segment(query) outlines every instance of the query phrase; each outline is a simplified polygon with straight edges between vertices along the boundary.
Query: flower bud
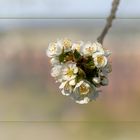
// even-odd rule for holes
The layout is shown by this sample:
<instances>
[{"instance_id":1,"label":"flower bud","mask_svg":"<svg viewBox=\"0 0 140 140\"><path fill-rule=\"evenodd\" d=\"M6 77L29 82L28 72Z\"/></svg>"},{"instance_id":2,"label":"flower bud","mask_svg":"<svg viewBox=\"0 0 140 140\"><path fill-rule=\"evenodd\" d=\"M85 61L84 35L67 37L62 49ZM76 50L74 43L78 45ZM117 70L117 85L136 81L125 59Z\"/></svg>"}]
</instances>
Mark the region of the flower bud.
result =
<instances>
[{"instance_id":1,"label":"flower bud","mask_svg":"<svg viewBox=\"0 0 140 140\"><path fill-rule=\"evenodd\" d=\"M100 83L100 78L96 77L95 77L92 79L93 83L98 84Z\"/></svg>"},{"instance_id":2,"label":"flower bud","mask_svg":"<svg viewBox=\"0 0 140 140\"><path fill-rule=\"evenodd\" d=\"M103 86L108 85L108 81L109 82L107 78L105 76L101 81L101 83Z\"/></svg>"}]
</instances>

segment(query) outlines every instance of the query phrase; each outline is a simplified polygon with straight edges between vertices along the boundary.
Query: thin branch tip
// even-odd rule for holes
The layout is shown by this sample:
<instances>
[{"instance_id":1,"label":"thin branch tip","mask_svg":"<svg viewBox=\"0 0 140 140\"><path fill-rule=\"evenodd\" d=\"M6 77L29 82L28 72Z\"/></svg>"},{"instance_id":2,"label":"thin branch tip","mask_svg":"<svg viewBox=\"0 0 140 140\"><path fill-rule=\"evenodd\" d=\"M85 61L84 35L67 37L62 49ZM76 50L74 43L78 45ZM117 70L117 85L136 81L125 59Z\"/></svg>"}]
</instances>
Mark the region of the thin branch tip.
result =
<instances>
[{"instance_id":1,"label":"thin branch tip","mask_svg":"<svg viewBox=\"0 0 140 140\"><path fill-rule=\"evenodd\" d=\"M115 18L116 18L116 14L118 7L118 6L120 2L120 0L113 0L112 5L111 11L109 16L108 16L106 20L106 24L103 30L97 39L98 42L102 44L103 44L104 39L108 32L111 27L112 27L112 23Z\"/></svg>"}]
</instances>

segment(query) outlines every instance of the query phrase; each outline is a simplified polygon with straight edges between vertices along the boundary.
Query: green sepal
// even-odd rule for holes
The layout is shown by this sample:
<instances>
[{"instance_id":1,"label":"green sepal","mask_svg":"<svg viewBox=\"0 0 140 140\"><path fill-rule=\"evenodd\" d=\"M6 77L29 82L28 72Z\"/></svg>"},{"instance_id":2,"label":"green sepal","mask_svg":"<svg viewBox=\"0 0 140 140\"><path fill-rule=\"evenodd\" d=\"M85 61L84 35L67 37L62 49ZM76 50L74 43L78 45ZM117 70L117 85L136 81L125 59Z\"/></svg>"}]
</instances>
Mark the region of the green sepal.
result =
<instances>
[{"instance_id":1,"label":"green sepal","mask_svg":"<svg viewBox=\"0 0 140 140\"><path fill-rule=\"evenodd\" d=\"M80 68L78 68L78 69L77 82L80 82L81 80L86 78L86 75L84 71Z\"/></svg>"}]
</instances>

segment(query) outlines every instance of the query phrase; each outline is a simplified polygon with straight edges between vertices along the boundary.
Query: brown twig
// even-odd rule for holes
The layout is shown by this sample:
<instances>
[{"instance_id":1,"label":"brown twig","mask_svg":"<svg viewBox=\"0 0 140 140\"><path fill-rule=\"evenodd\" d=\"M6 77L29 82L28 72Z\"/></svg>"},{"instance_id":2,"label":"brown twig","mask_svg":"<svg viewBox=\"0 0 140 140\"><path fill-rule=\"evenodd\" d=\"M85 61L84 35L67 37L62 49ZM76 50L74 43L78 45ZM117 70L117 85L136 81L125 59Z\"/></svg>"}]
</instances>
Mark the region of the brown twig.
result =
<instances>
[{"instance_id":1,"label":"brown twig","mask_svg":"<svg viewBox=\"0 0 140 140\"><path fill-rule=\"evenodd\" d=\"M111 28L112 24L114 18L115 20L116 13L120 0L113 0L112 5L111 12L108 18L107 17L107 21L105 26L99 37L97 39L98 42L102 44L103 44L103 41L105 37L108 32L108 30Z\"/></svg>"}]
</instances>

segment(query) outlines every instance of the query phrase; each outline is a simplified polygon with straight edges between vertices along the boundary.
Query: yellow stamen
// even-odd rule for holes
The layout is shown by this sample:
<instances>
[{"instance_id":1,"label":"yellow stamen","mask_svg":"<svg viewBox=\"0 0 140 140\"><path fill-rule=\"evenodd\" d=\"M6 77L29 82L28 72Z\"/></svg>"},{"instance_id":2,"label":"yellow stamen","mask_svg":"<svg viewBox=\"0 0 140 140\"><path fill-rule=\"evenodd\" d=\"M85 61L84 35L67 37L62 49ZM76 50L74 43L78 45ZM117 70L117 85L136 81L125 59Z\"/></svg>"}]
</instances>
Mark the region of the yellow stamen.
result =
<instances>
[{"instance_id":1,"label":"yellow stamen","mask_svg":"<svg viewBox=\"0 0 140 140\"><path fill-rule=\"evenodd\" d=\"M86 48L87 51L91 53L95 50L94 49L93 47L88 47L90 48Z\"/></svg>"},{"instance_id":2,"label":"yellow stamen","mask_svg":"<svg viewBox=\"0 0 140 140\"><path fill-rule=\"evenodd\" d=\"M70 40L66 39L63 41L64 48L68 49L69 48L70 48L72 44Z\"/></svg>"},{"instance_id":3,"label":"yellow stamen","mask_svg":"<svg viewBox=\"0 0 140 140\"><path fill-rule=\"evenodd\" d=\"M51 46L50 51L55 51L56 50L56 46L55 43L52 43Z\"/></svg>"},{"instance_id":4,"label":"yellow stamen","mask_svg":"<svg viewBox=\"0 0 140 140\"><path fill-rule=\"evenodd\" d=\"M74 70L69 68L67 72L67 75L71 77L72 75L73 77L74 71Z\"/></svg>"},{"instance_id":5,"label":"yellow stamen","mask_svg":"<svg viewBox=\"0 0 140 140\"><path fill-rule=\"evenodd\" d=\"M97 58L97 62L100 64L101 64L105 61L104 60L103 56L98 56Z\"/></svg>"},{"instance_id":6,"label":"yellow stamen","mask_svg":"<svg viewBox=\"0 0 140 140\"><path fill-rule=\"evenodd\" d=\"M81 94L86 95L88 92L89 94L89 87L88 87L83 84L79 87L79 89Z\"/></svg>"},{"instance_id":7,"label":"yellow stamen","mask_svg":"<svg viewBox=\"0 0 140 140\"><path fill-rule=\"evenodd\" d=\"M80 44L76 44L75 49L78 51L80 51Z\"/></svg>"}]
</instances>

